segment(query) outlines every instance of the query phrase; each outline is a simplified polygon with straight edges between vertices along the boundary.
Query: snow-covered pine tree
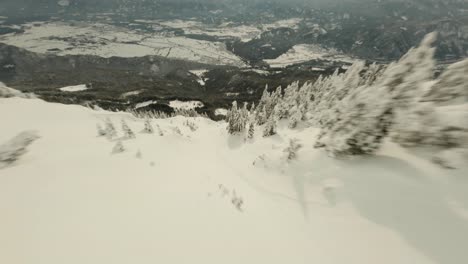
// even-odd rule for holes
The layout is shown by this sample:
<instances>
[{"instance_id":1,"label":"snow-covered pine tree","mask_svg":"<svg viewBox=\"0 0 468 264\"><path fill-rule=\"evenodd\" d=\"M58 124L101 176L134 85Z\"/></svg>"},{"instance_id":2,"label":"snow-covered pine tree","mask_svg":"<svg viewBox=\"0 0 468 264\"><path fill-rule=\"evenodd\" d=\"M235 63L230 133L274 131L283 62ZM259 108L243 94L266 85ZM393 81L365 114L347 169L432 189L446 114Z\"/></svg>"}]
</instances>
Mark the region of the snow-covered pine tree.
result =
<instances>
[{"instance_id":1,"label":"snow-covered pine tree","mask_svg":"<svg viewBox=\"0 0 468 264\"><path fill-rule=\"evenodd\" d=\"M270 93L268 91L268 85L266 85L261 97L259 101L259 103L257 107L260 109L264 108L263 107L269 99L270 97Z\"/></svg>"},{"instance_id":2,"label":"snow-covered pine tree","mask_svg":"<svg viewBox=\"0 0 468 264\"><path fill-rule=\"evenodd\" d=\"M151 123L151 120L148 118L146 118L144 124L144 128L142 132L145 133L152 134L154 133L154 129Z\"/></svg>"},{"instance_id":3,"label":"snow-covered pine tree","mask_svg":"<svg viewBox=\"0 0 468 264\"><path fill-rule=\"evenodd\" d=\"M173 127L172 128L173 131L176 135L183 136L182 132L178 126L175 126Z\"/></svg>"},{"instance_id":4,"label":"snow-covered pine tree","mask_svg":"<svg viewBox=\"0 0 468 264\"><path fill-rule=\"evenodd\" d=\"M254 116L255 115L256 107L254 101L251 105L249 112L250 117L251 116Z\"/></svg>"},{"instance_id":5,"label":"snow-covered pine tree","mask_svg":"<svg viewBox=\"0 0 468 264\"><path fill-rule=\"evenodd\" d=\"M226 116L226 120L228 125L227 128L229 134L234 134L239 131L237 131L237 124L239 117L239 115L236 101L235 100L232 104L231 108L228 112Z\"/></svg>"},{"instance_id":6,"label":"snow-covered pine tree","mask_svg":"<svg viewBox=\"0 0 468 264\"><path fill-rule=\"evenodd\" d=\"M15 162L23 155L27 152L27 148L35 141L40 138L40 137L36 131L24 131L19 134L5 144L0 145L0 168L7 166Z\"/></svg>"},{"instance_id":7,"label":"snow-covered pine tree","mask_svg":"<svg viewBox=\"0 0 468 264\"><path fill-rule=\"evenodd\" d=\"M245 127L248 120L248 112L246 107L245 105L243 109L239 110L237 106L237 102L235 101L234 101L231 109L228 113L226 119L226 120L228 124L227 129L230 134L234 134L239 133L245 130Z\"/></svg>"},{"instance_id":8,"label":"snow-covered pine tree","mask_svg":"<svg viewBox=\"0 0 468 264\"><path fill-rule=\"evenodd\" d=\"M394 135L405 134L405 117L412 116L410 112L418 108L418 102L423 90L423 84L430 80L433 74L433 49L430 44L434 41L435 35L429 34L423 41L419 47L411 50L401 59L387 67L380 77L369 86L363 85L354 88L347 92L342 100L334 100L336 96L332 94L334 90L333 88L321 96L321 100L331 99L333 107L328 103L324 105L319 102L314 110L320 113L319 123L322 128L321 138L319 138L318 145L323 145L332 155L349 154L368 154L377 150L385 136L392 130ZM337 75L329 78L329 88L340 83L339 78L345 75ZM401 137L395 137L401 141Z\"/></svg>"},{"instance_id":9,"label":"snow-covered pine tree","mask_svg":"<svg viewBox=\"0 0 468 264\"><path fill-rule=\"evenodd\" d=\"M276 115L278 120L285 119L287 119L289 116L289 108L287 108L286 104L283 103L283 102L279 102L275 107L274 111Z\"/></svg>"},{"instance_id":10,"label":"snow-covered pine tree","mask_svg":"<svg viewBox=\"0 0 468 264\"><path fill-rule=\"evenodd\" d=\"M268 98L268 99L265 103L265 115L268 120L272 114L273 116L275 109L276 105L277 105L281 98L280 99L281 93L281 87L278 87L275 92L271 93L271 94Z\"/></svg>"},{"instance_id":11,"label":"snow-covered pine tree","mask_svg":"<svg viewBox=\"0 0 468 264\"><path fill-rule=\"evenodd\" d=\"M280 86L278 86L276 90L275 91L274 93L273 91L272 97L273 103L276 107L276 105L279 101L280 100L281 100L283 96L282 93L282 87Z\"/></svg>"},{"instance_id":12,"label":"snow-covered pine tree","mask_svg":"<svg viewBox=\"0 0 468 264\"><path fill-rule=\"evenodd\" d=\"M429 91L412 106L404 117L398 119L392 131L392 139L406 147L420 145L425 145L438 146L444 148L453 148L468 145L468 124L461 120L468 120L468 81L468 59L463 61L453 64L444 71L435 82L431 81L426 83Z\"/></svg>"},{"instance_id":13,"label":"snow-covered pine tree","mask_svg":"<svg viewBox=\"0 0 468 264\"><path fill-rule=\"evenodd\" d=\"M257 126L258 124L259 126L265 124L267 120L265 106L262 108L257 107L256 115L255 119L256 119Z\"/></svg>"},{"instance_id":14,"label":"snow-covered pine tree","mask_svg":"<svg viewBox=\"0 0 468 264\"><path fill-rule=\"evenodd\" d=\"M468 103L468 59L452 64L441 74L437 81L422 98L422 102L432 102L437 105L460 104L464 103Z\"/></svg>"},{"instance_id":15,"label":"snow-covered pine tree","mask_svg":"<svg viewBox=\"0 0 468 264\"><path fill-rule=\"evenodd\" d=\"M290 114L289 120L288 127L292 129L296 128L298 123L302 120L302 111L297 107L299 106L295 106L290 110L291 116Z\"/></svg>"},{"instance_id":16,"label":"snow-covered pine tree","mask_svg":"<svg viewBox=\"0 0 468 264\"><path fill-rule=\"evenodd\" d=\"M267 121L265 120L269 117L269 113L268 110L271 106L271 96L269 92L268 91L268 85L266 85L261 98L257 107L256 116L256 121L258 125L262 125Z\"/></svg>"},{"instance_id":17,"label":"snow-covered pine tree","mask_svg":"<svg viewBox=\"0 0 468 264\"><path fill-rule=\"evenodd\" d=\"M288 85L284 92L283 100L282 101L284 105L285 103L285 108L292 108L292 107L297 105L298 94L299 88L299 82L295 82L289 85Z\"/></svg>"},{"instance_id":18,"label":"snow-covered pine tree","mask_svg":"<svg viewBox=\"0 0 468 264\"><path fill-rule=\"evenodd\" d=\"M309 83L305 83L298 92L297 105L300 112L301 117L301 121L305 121L306 115L311 103L311 86Z\"/></svg>"},{"instance_id":19,"label":"snow-covered pine tree","mask_svg":"<svg viewBox=\"0 0 468 264\"><path fill-rule=\"evenodd\" d=\"M96 126L98 135L99 137L104 136L106 135L106 131L104 130L100 124L97 124Z\"/></svg>"},{"instance_id":20,"label":"snow-covered pine tree","mask_svg":"<svg viewBox=\"0 0 468 264\"><path fill-rule=\"evenodd\" d=\"M245 130L247 128L247 124L249 120L249 116L248 103L245 102L242 109L240 111L240 121L242 129L243 130Z\"/></svg>"},{"instance_id":21,"label":"snow-covered pine tree","mask_svg":"<svg viewBox=\"0 0 468 264\"><path fill-rule=\"evenodd\" d=\"M124 134L124 138L128 139L132 139L136 137L135 134L127 124L125 121L125 120L122 119L121 123L122 125L122 129Z\"/></svg>"},{"instance_id":22,"label":"snow-covered pine tree","mask_svg":"<svg viewBox=\"0 0 468 264\"><path fill-rule=\"evenodd\" d=\"M382 66L375 63L371 63L373 64L369 65L360 81L359 85L369 86L373 84L374 84L375 81L379 79L380 75L381 76L385 69L385 66Z\"/></svg>"},{"instance_id":23,"label":"snow-covered pine tree","mask_svg":"<svg viewBox=\"0 0 468 264\"><path fill-rule=\"evenodd\" d=\"M277 126L275 117L275 113L272 113L265 124L263 134L264 137L268 137L276 134L276 130Z\"/></svg>"},{"instance_id":24,"label":"snow-covered pine tree","mask_svg":"<svg viewBox=\"0 0 468 264\"><path fill-rule=\"evenodd\" d=\"M117 136L117 132L114 125L110 119L111 118L106 118L105 123L105 132L106 136L109 140L112 139Z\"/></svg>"},{"instance_id":25,"label":"snow-covered pine tree","mask_svg":"<svg viewBox=\"0 0 468 264\"><path fill-rule=\"evenodd\" d=\"M290 139L289 142L289 146L283 151L286 153L286 157L287 161L290 161L297 158L297 154L298 150L303 146L300 144L298 139Z\"/></svg>"},{"instance_id":26,"label":"snow-covered pine tree","mask_svg":"<svg viewBox=\"0 0 468 264\"><path fill-rule=\"evenodd\" d=\"M421 108L420 102L423 96L426 92L427 83L430 83L433 79L435 63L434 58L435 49L432 45L436 39L436 34L432 33L427 35L421 43L419 47L411 49L398 63L394 64L388 68L388 73L383 75L388 78L384 83L391 94L392 98L391 104L394 114L394 124L391 129L392 137L395 142L406 145L416 144L417 142L410 142L415 139L414 134L418 134L422 131L414 131L415 126L408 125L416 120L408 120L425 113L420 112L426 107Z\"/></svg>"},{"instance_id":27,"label":"snow-covered pine tree","mask_svg":"<svg viewBox=\"0 0 468 264\"><path fill-rule=\"evenodd\" d=\"M114 146L112 152L114 154L116 154L121 153L125 151L125 149L121 140L118 140Z\"/></svg>"},{"instance_id":28,"label":"snow-covered pine tree","mask_svg":"<svg viewBox=\"0 0 468 264\"><path fill-rule=\"evenodd\" d=\"M255 130L255 126L254 122L250 122L249 125L249 127L247 137L248 139L252 139L254 138Z\"/></svg>"}]
</instances>

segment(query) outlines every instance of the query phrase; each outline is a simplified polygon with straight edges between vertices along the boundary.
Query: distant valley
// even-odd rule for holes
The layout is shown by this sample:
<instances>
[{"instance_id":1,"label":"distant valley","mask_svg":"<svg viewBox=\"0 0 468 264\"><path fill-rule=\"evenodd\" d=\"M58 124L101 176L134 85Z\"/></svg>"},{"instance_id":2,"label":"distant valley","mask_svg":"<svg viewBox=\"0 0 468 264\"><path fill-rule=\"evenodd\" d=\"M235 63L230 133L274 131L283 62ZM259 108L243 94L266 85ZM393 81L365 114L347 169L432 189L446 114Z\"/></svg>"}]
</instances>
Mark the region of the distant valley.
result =
<instances>
[{"instance_id":1,"label":"distant valley","mask_svg":"<svg viewBox=\"0 0 468 264\"><path fill-rule=\"evenodd\" d=\"M462 3L455 2L434 10L418 1L403 5L399 2L367 4L368 13L356 3L344 3L340 6L322 6L318 8L299 4L294 9L280 4L231 3L227 5L204 2L192 6L185 1L171 3L133 1L131 6L119 1L104 1L99 5L87 5L86 1L50 1L49 5L12 12L13 5L9 4L0 6L0 80L15 88L35 93L47 100L80 104L95 104L107 109L133 109L142 102L159 101L139 110L173 111L166 101L177 100L200 100L205 107L197 109L215 118L216 109L229 107L231 101L249 102L258 100L266 84L272 89L297 81L301 82L314 81L318 76L344 70L355 61L362 60L384 64L396 59L421 40L426 33L437 30L440 34L436 56L442 64L456 61L467 56L468 38L467 15ZM59 88L86 84L90 89L65 93Z\"/></svg>"}]
</instances>

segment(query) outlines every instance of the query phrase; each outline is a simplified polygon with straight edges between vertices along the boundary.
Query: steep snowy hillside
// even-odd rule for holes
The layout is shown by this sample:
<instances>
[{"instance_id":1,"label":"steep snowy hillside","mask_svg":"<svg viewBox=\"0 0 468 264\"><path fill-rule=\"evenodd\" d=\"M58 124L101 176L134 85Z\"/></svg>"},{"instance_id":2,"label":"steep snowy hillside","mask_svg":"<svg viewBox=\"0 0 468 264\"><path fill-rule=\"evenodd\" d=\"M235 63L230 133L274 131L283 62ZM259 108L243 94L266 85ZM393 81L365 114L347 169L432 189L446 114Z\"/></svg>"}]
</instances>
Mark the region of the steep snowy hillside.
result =
<instances>
[{"instance_id":1,"label":"steep snowy hillside","mask_svg":"<svg viewBox=\"0 0 468 264\"><path fill-rule=\"evenodd\" d=\"M4 98L0 100L0 145L26 130L35 130L40 138L28 147L29 151L15 163L0 170L0 263L20 264L107 263L350 263L362 264L387 263L442 263L446 264L465 263L467 258L468 230L468 180L461 170L446 170L388 141L376 155L342 160L328 157L325 151L313 148L318 130L299 126L291 130L280 124L277 135L265 138L257 130L254 138L246 141L240 136L228 136L225 122L218 123L202 118L178 117L145 121L126 113L96 111L82 107L47 103L38 99ZM117 127L118 136L111 140L97 135L96 124L109 125L109 121ZM285 150L294 137L302 146L289 162ZM118 139L124 135L121 125L122 119L135 133L136 138ZM146 124L147 132L149 122L155 133L140 133ZM124 151L116 146L121 141Z\"/></svg>"}]
</instances>

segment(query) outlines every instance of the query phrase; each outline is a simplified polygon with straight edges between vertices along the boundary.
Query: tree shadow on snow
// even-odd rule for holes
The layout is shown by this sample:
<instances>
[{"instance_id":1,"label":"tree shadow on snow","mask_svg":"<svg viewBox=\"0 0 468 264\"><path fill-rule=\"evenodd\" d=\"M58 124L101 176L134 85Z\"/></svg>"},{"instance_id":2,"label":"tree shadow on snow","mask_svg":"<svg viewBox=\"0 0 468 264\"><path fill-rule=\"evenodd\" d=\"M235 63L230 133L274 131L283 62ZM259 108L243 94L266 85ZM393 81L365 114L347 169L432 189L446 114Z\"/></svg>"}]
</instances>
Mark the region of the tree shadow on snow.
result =
<instances>
[{"instance_id":1,"label":"tree shadow on snow","mask_svg":"<svg viewBox=\"0 0 468 264\"><path fill-rule=\"evenodd\" d=\"M380 156L376 156L350 161L341 161L349 168L340 179L344 182L343 191L344 196L352 202L362 215L371 221L389 228L397 232L413 246L428 257L432 259L437 263L452 264L465 264L468 258L468 221L452 210L446 201L446 195L436 183L406 162L395 158Z\"/></svg>"}]
</instances>

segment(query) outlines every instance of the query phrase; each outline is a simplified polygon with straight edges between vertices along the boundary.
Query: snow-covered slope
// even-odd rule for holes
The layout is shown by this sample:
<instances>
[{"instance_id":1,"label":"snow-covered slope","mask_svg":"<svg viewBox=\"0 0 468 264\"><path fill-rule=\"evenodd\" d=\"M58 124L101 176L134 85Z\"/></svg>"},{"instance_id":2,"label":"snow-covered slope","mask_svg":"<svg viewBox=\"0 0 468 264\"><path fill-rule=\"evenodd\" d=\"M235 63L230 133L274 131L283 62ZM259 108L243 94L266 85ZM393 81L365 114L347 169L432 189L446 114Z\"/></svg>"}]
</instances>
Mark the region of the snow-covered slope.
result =
<instances>
[{"instance_id":1,"label":"snow-covered slope","mask_svg":"<svg viewBox=\"0 0 468 264\"><path fill-rule=\"evenodd\" d=\"M245 142L242 138L227 135L225 122L216 123L207 119L178 117L152 121L153 127L159 126L164 135L137 133L144 128L144 121L128 114L97 111L81 107L47 103L38 99L0 98L1 144L24 130L37 130L40 138L29 147L30 151L15 165L0 170L0 263L20 264L107 263L313 263L401 264L435 263L462 264L467 260L468 228L468 180L461 170L445 170L388 142L377 155L346 160L333 159L313 147L317 131L313 128L288 129L280 126L277 135L263 139L259 131L253 140ZM103 123L109 117L121 135L120 123L122 119L136 132L136 139L123 140L125 152L111 155L115 142L97 136L96 123ZM286 162L283 151L291 138L297 138L304 147L299 150L297 160ZM199 127L194 131L186 124L187 120Z\"/></svg>"}]
</instances>

